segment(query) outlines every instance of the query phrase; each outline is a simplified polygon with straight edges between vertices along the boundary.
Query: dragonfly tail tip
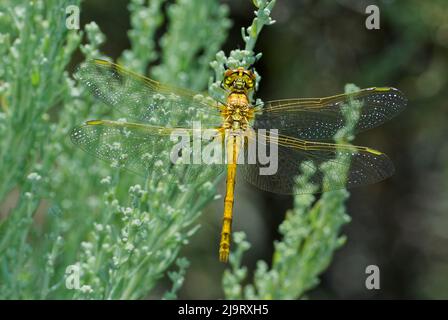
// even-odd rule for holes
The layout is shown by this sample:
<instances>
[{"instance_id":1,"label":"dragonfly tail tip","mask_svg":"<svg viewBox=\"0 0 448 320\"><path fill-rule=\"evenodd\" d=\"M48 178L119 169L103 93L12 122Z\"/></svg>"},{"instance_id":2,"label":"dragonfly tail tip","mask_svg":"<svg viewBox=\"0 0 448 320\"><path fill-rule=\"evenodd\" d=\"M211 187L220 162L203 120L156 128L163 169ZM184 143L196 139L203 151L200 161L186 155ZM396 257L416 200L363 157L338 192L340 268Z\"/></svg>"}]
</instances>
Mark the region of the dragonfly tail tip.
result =
<instances>
[{"instance_id":1,"label":"dragonfly tail tip","mask_svg":"<svg viewBox=\"0 0 448 320\"><path fill-rule=\"evenodd\" d=\"M220 262L227 263L228 261L229 255L229 251L227 250L220 250L219 254L219 258Z\"/></svg>"}]
</instances>

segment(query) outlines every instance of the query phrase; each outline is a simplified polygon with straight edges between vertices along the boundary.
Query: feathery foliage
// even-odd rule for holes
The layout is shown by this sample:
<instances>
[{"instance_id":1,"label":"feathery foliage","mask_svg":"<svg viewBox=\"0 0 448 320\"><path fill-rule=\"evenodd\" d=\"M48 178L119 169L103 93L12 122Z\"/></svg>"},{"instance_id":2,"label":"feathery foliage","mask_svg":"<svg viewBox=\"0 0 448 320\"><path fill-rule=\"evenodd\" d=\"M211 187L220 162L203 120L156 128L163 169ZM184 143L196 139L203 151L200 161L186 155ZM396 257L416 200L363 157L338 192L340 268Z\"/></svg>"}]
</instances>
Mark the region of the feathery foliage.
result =
<instances>
[{"instance_id":1,"label":"feathery foliage","mask_svg":"<svg viewBox=\"0 0 448 320\"><path fill-rule=\"evenodd\" d=\"M0 95L1 99L0 136L0 203L6 200L15 202L0 225L0 297L5 298L45 299L50 298L106 298L133 299L147 296L177 258L180 249L197 229L194 223L204 205L215 196L214 181L200 183L207 179L207 172L200 173L202 178L190 189L178 184L168 178L175 172L157 164L151 177L138 181L138 177L117 171L75 148L67 137L72 127L89 119L110 116L110 110L94 100L82 85L74 82L66 71L74 51L79 47L86 59L107 58L99 49L106 39L95 23L86 24L84 31L68 30L65 25L67 6L81 3L63 0L2 2L0 20L1 28ZM168 7L168 29L162 39L162 64L154 68L154 75L160 80L180 81L183 86L201 90L207 85L209 61L224 41L230 23L227 8L216 1L180 0ZM156 58L154 35L164 20L161 10L163 1L132 0L129 7L133 27L129 32L132 48L124 52L119 60L144 73ZM173 282L173 288L166 294L166 298L174 298L182 282L188 263L184 258L176 261L179 271L167 274ZM185 13L201 13L200 21L186 19ZM74 277L79 273L79 287ZM87 43L80 44L84 35Z\"/></svg>"}]
</instances>

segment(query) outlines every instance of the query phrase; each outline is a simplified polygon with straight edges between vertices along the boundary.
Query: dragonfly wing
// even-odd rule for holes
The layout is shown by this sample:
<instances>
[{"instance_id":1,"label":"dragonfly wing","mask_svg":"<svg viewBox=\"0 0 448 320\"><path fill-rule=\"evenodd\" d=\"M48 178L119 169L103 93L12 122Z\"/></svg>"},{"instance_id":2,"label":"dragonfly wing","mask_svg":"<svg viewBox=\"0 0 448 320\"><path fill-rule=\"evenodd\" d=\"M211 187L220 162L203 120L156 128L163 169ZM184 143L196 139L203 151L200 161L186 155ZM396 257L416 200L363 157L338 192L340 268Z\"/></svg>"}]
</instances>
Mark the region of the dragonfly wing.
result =
<instances>
[{"instance_id":1,"label":"dragonfly wing","mask_svg":"<svg viewBox=\"0 0 448 320\"><path fill-rule=\"evenodd\" d=\"M202 125L210 127L217 127L223 122L219 112L219 103L208 96L191 91L162 84L151 79L141 76L118 65L104 60L93 60L84 64L77 70L75 77L86 85L93 94L105 103L115 108L127 118L150 124L173 127L182 126L191 126L193 121L201 121Z\"/></svg>"},{"instance_id":2,"label":"dragonfly wing","mask_svg":"<svg viewBox=\"0 0 448 320\"><path fill-rule=\"evenodd\" d=\"M191 151L191 144L193 140L202 148L219 137L219 130L209 129L209 138L197 138L192 134L193 129L172 129L134 123L100 120L94 120L73 129L70 135L73 142L86 152L109 163L114 167L124 168L144 177L150 172L156 172L158 176L163 176L168 172L176 172L183 182L197 182L200 176L209 179L215 178L223 172L225 166L217 164L194 164L187 151ZM174 130L178 131L173 135Z\"/></svg>"},{"instance_id":3,"label":"dragonfly wing","mask_svg":"<svg viewBox=\"0 0 448 320\"><path fill-rule=\"evenodd\" d=\"M302 141L288 137L279 137L277 147L277 170L274 174L268 175L261 174L262 170L266 170L267 165L261 165L259 161L254 164L244 164L239 166L240 172L246 181L265 191L283 194L299 194L316 193L360 186L375 183L385 179L394 173L394 168L392 163L386 155L370 148L336 144ZM309 179L310 184L305 184L301 189L296 189L298 180L306 168L315 172ZM271 153L271 164L276 160Z\"/></svg>"},{"instance_id":4,"label":"dragonfly wing","mask_svg":"<svg viewBox=\"0 0 448 320\"><path fill-rule=\"evenodd\" d=\"M352 93L323 98L312 98L281 100L265 102L263 108L259 108L259 113L256 117L253 125L255 129L278 129L279 133L301 139L314 140L325 140L333 137L337 131L343 127L345 122L344 111L350 112L350 110L344 110L350 101L361 103L362 105L361 113L354 132L366 130L377 126L387 121L392 118L404 109L407 103L405 96L398 90L394 88L369 88Z\"/></svg>"}]
</instances>

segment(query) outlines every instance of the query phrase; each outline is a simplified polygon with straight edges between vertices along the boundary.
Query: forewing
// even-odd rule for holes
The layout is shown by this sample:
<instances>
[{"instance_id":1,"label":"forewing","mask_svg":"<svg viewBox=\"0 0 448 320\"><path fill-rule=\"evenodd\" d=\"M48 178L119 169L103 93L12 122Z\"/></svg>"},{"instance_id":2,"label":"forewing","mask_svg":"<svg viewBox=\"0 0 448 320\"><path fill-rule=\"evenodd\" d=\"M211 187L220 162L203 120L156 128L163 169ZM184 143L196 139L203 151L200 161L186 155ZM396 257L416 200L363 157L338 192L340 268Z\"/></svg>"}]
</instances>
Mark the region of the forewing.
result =
<instances>
[{"instance_id":1,"label":"forewing","mask_svg":"<svg viewBox=\"0 0 448 320\"><path fill-rule=\"evenodd\" d=\"M268 101L258 110L253 127L256 129L278 129L280 134L307 140L320 140L331 139L339 129L343 127L345 122L343 112L343 108L348 108L349 102L362 103L362 110L355 128L355 132L366 130L377 126L387 121L395 116L405 108L407 100L403 94L398 90L394 88L369 88L352 93L323 98L311 98Z\"/></svg>"},{"instance_id":2,"label":"forewing","mask_svg":"<svg viewBox=\"0 0 448 320\"><path fill-rule=\"evenodd\" d=\"M191 91L161 84L158 82L129 71L118 65L104 60L93 60L84 64L77 70L75 77L86 85L93 94L105 103L117 109L125 118L139 121L153 125L172 127L185 126L191 127L193 121L200 121L204 127L218 127L222 122L217 102L208 96Z\"/></svg>"}]
</instances>

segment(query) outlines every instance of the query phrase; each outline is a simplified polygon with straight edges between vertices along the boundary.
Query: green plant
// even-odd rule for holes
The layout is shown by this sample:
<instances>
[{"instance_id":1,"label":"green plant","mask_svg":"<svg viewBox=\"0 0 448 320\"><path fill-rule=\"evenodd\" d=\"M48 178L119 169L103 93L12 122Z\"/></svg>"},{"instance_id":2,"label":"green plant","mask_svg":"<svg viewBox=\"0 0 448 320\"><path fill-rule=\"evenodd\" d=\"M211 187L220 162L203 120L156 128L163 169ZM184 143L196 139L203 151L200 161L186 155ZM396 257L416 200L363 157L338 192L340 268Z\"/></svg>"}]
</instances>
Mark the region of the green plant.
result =
<instances>
[{"instance_id":1,"label":"green plant","mask_svg":"<svg viewBox=\"0 0 448 320\"><path fill-rule=\"evenodd\" d=\"M13 197L12 190L19 192L20 197L0 226L0 296L4 298L109 298L132 299L145 297L176 259L180 248L197 229L194 223L204 205L215 196L214 181L201 183L208 173L203 172L195 185L188 189L169 179L162 181L159 174L162 170L168 177L174 173L157 164L153 175L135 185L137 177L119 172L75 149L68 139L68 132L74 126L88 119L110 116L110 110L95 102L85 88L73 81L65 70L73 52L78 46L87 60L104 56L98 48L106 40L94 22L85 26L87 44L79 45L84 32L70 31L65 27L65 8L78 2L59 0L3 3L0 24L12 26L0 35L2 55L0 67L2 108L0 128L2 134L0 171L3 178L0 184L0 202ZM208 79L207 66L209 57L220 47L229 26L226 7L214 1L180 0L168 7L168 29L162 41L162 64L154 68L155 77L181 81L185 86L199 90L204 88ZM155 30L162 24L161 2L134 0L129 6L133 30L129 32L133 46L120 60L143 72L158 57L154 54L145 56L145 50L153 50ZM165 297L173 298L180 286L187 264L184 258L177 261L179 272L168 273L174 285ZM72 274L65 271L72 265L80 274L80 290L71 290L65 286ZM200 13L201 20L193 25L184 13ZM185 50L185 44L192 45L188 54L177 55ZM146 23L148 15L157 17L154 22Z\"/></svg>"},{"instance_id":2,"label":"green plant","mask_svg":"<svg viewBox=\"0 0 448 320\"><path fill-rule=\"evenodd\" d=\"M39 237L43 227L32 224L36 212L43 209L48 203L42 199L52 198L52 173L53 164L60 152L61 143L47 144L43 143L58 126L51 120L50 112L64 101L68 95L68 76L65 70L73 52L78 46L81 37L77 34L67 32L65 25L65 7L74 2L57 0L18 3L6 1L1 4L0 24L4 27L0 36L2 55L0 65L1 85L1 103L0 175L2 179L0 186L0 202L8 196L13 199L16 191L19 195L16 204L0 227L1 240L0 245L1 267L0 296L12 298L25 297L36 294L30 284L34 284L39 288L38 292L44 294L48 288L48 277L37 276L34 263L39 263L42 272L53 272L47 268L52 253L56 253L60 242L57 237L50 241L42 237L42 246L48 246L48 262L39 255L39 249L30 244Z\"/></svg>"}]
</instances>

